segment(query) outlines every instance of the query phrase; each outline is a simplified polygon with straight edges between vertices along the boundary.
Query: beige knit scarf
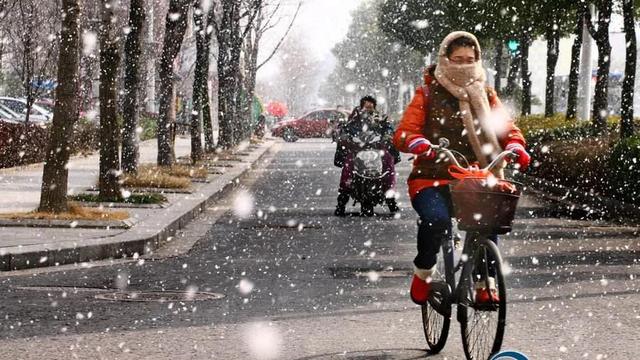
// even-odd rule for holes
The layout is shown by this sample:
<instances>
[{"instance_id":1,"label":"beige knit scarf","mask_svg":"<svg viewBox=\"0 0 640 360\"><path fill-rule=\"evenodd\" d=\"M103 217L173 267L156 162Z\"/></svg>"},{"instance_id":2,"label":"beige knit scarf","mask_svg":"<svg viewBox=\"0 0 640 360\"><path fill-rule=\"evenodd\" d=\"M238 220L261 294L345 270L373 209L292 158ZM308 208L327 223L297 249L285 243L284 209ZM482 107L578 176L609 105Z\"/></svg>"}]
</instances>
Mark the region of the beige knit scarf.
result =
<instances>
[{"instance_id":1,"label":"beige knit scarf","mask_svg":"<svg viewBox=\"0 0 640 360\"><path fill-rule=\"evenodd\" d=\"M474 41L479 55L480 51L479 43L474 35L460 31L449 34L443 41L440 47L435 75L437 81L459 100L459 106L467 136L481 167L485 167L500 152L500 147L495 130L490 123L491 110L485 86L486 78L481 59L472 64L465 64L461 65L452 63L446 55L447 48L452 41L460 37L467 37ZM495 173L501 175L502 171L498 169Z\"/></svg>"}]
</instances>

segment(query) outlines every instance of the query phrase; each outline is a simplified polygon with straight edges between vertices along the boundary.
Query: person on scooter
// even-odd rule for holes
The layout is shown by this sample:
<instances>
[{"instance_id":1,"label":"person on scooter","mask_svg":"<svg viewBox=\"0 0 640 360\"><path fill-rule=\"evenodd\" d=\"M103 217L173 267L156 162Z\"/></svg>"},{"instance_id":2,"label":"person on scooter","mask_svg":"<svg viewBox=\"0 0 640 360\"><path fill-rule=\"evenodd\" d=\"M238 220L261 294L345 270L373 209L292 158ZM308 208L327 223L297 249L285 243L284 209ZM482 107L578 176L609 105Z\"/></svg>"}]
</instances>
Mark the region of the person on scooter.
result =
<instances>
[{"instance_id":1,"label":"person on scooter","mask_svg":"<svg viewBox=\"0 0 640 360\"><path fill-rule=\"evenodd\" d=\"M485 71L482 66L480 45L475 36L466 32L453 32L444 39L440 47L436 64L427 68L424 75L425 84L417 90L411 102L408 106L394 135L393 142L398 150L416 155L408 182L412 205L419 216L417 240L418 253L414 260L414 271L410 291L411 299L418 304L424 304L429 298L431 276L435 268L438 252L443 239L452 238L451 201L448 185L453 179L448 172L449 162L439 157L431 148L431 144L438 144L438 140L443 137L450 140L450 149L462 154L471 162L477 162L482 168L502 150L510 150L518 154L516 168L523 172L530 164L530 156L525 149L525 139L503 107L495 91L486 85ZM498 301L494 284L485 289L484 282L477 282L476 287L476 302ZM497 235L490 238L497 243Z\"/></svg>"},{"instance_id":2,"label":"person on scooter","mask_svg":"<svg viewBox=\"0 0 640 360\"><path fill-rule=\"evenodd\" d=\"M395 165L399 160L399 153L392 144L393 128L386 115L379 113L376 109L377 102L375 98L371 96L365 96L360 101L360 105L354 109L346 123L341 126L337 149L336 159L342 160L335 165L342 165L342 170L335 214L337 216L346 216L346 206L350 198L351 184L353 168L354 150L358 147L354 144L350 140L364 130L368 129L374 131L380 135L385 146L384 150L386 150L383 160L384 169L388 173L385 177L383 186L385 193L395 189ZM391 213L400 211L393 196L386 198L386 203Z\"/></svg>"}]
</instances>

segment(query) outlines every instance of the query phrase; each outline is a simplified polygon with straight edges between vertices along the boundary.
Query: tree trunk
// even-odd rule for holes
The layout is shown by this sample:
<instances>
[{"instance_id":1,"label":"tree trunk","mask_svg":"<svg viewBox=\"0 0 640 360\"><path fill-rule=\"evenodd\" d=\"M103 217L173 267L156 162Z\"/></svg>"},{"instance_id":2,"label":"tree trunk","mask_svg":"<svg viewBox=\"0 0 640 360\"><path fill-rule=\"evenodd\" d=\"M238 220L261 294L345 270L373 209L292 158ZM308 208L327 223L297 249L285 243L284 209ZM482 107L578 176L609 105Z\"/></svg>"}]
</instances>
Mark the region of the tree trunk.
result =
<instances>
[{"instance_id":1,"label":"tree trunk","mask_svg":"<svg viewBox=\"0 0 640 360\"><path fill-rule=\"evenodd\" d=\"M154 4L152 1L147 8L148 16L146 44L147 42L146 71L146 87L145 91L146 99L146 111L149 113L157 113L156 102L156 73L155 54L156 44L155 33Z\"/></svg>"},{"instance_id":2,"label":"tree trunk","mask_svg":"<svg viewBox=\"0 0 640 360\"><path fill-rule=\"evenodd\" d=\"M161 166L171 166L174 162L174 154L172 134L175 123L175 96L173 79L174 75L174 62L178 54L186 31L188 11L190 4L190 0L171 0L169 6L169 10L167 14L165 32L162 55L161 55L159 67L160 89L159 93L160 101L158 124L158 150L157 163Z\"/></svg>"},{"instance_id":3,"label":"tree trunk","mask_svg":"<svg viewBox=\"0 0 640 360\"><path fill-rule=\"evenodd\" d=\"M521 56L520 51L519 53L512 57L510 64L509 72L507 78L507 84L504 92L507 97L512 97L516 88L516 82L518 71L520 67Z\"/></svg>"},{"instance_id":4,"label":"tree trunk","mask_svg":"<svg viewBox=\"0 0 640 360\"><path fill-rule=\"evenodd\" d=\"M39 211L50 212L63 212L68 210L67 198L68 178L67 164L69 159L69 146L73 133L73 126L77 119L77 100L76 91L78 83L79 61L79 26L80 8L78 0L62 0L62 22L60 46L58 63L57 86L55 92L56 102L54 112L50 141L47 147L47 153L43 173L43 180L39 207Z\"/></svg>"},{"instance_id":5,"label":"tree trunk","mask_svg":"<svg viewBox=\"0 0 640 360\"><path fill-rule=\"evenodd\" d=\"M633 122L634 108L633 100L634 98L635 76L636 71L637 49L634 14L634 0L623 0L624 25L625 39L627 44L626 51L625 73L622 88L621 113L621 138L632 137L635 131Z\"/></svg>"},{"instance_id":6,"label":"tree trunk","mask_svg":"<svg viewBox=\"0 0 640 360\"><path fill-rule=\"evenodd\" d=\"M218 32L219 55L218 56L218 75L219 79L218 96L219 105L218 107L220 128L218 145L222 148L230 148L236 145L239 141L239 126L237 116L239 92L238 75L239 70L240 52L242 44L242 39L239 39L239 12L240 2L237 0L226 0L222 2L222 17L219 30L225 29Z\"/></svg>"},{"instance_id":7,"label":"tree trunk","mask_svg":"<svg viewBox=\"0 0 640 360\"><path fill-rule=\"evenodd\" d=\"M498 95L502 94L501 93L501 79L503 75L503 69L502 67L503 63L502 59L504 42L500 39L495 42L495 71L494 88Z\"/></svg>"},{"instance_id":8,"label":"tree trunk","mask_svg":"<svg viewBox=\"0 0 640 360\"><path fill-rule=\"evenodd\" d=\"M529 58L529 52L530 40L528 36L524 35L521 40L521 64L522 90L522 102L521 115L524 116L531 114L531 84L529 66L528 62Z\"/></svg>"},{"instance_id":9,"label":"tree trunk","mask_svg":"<svg viewBox=\"0 0 640 360\"><path fill-rule=\"evenodd\" d=\"M605 39L601 38L596 42L598 50L598 65L597 78L594 93L594 103L592 113L592 117L595 128L600 132L605 132L607 127L608 107L608 88L610 64L610 58L611 48L607 34Z\"/></svg>"},{"instance_id":10,"label":"tree trunk","mask_svg":"<svg viewBox=\"0 0 640 360\"><path fill-rule=\"evenodd\" d=\"M202 98L201 100L202 104L202 116L205 145L205 151L210 152L214 151L215 147L213 132L213 127L211 113L208 80L209 80L210 62L210 48L212 37L213 29L209 28L215 19L215 7L211 6L208 13L207 20L207 25L205 35L205 52L207 55L203 70L205 77L201 90Z\"/></svg>"},{"instance_id":11,"label":"tree trunk","mask_svg":"<svg viewBox=\"0 0 640 360\"><path fill-rule=\"evenodd\" d=\"M137 173L139 156L139 136L137 131L139 115L139 92L141 80L140 71L141 63L142 44L144 37L145 9L145 0L131 0L129 24L130 31L125 42L125 69L123 109L123 118L124 122L122 152L122 166L125 173Z\"/></svg>"},{"instance_id":12,"label":"tree trunk","mask_svg":"<svg viewBox=\"0 0 640 360\"><path fill-rule=\"evenodd\" d=\"M569 78L569 85L566 118L568 120L576 118L577 111L578 93L580 66L580 60L582 43L583 39L582 38L584 23L584 17L579 12L576 27L575 38L572 46L570 71Z\"/></svg>"},{"instance_id":13,"label":"tree trunk","mask_svg":"<svg viewBox=\"0 0 640 360\"><path fill-rule=\"evenodd\" d=\"M99 89L100 105L100 145L99 198L106 202L121 198L119 175L120 170L117 113L117 78L120 59L113 2L109 0L102 0L100 39L100 85Z\"/></svg>"},{"instance_id":14,"label":"tree trunk","mask_svg":"<svg viewBox=\"0 0 640 360\"><path fill-rule=\"evenodd\" d=\"M202 158L202 143L200 127L202 115L202 106L203 90L206 91L207 73L205 73L206 62L209 56L206 44L206 26L204 23L204 16L202 8L200 6L200 1L196 0L194 4L194 12L193 16L195 29L196 45L196 58L192 96L192 105L193 109L191 115L190 127L191 153L191 159L194 164Z\"/></svg>"},{"instance_id":15,"label":"tree trunk","mask_svg":"<svg viewBox=\"0 0 640 360\"><path fill-rule=\"evenodd\" d=\"M205 152L211 152L215 150L215 143L213 133L213 127L211 113L210 99L208 85L208 81L205 85L207 86L203 89L202 98L203 128L204 133L205 145Z\"/></svg>"},{"instance_id":16,"label":"tree trunk","mask_svg":"<svg viewBox=\"0 0 640 360\"><path fill-rule=\"evenodd\" d=\"M612 10L612 0L602 0L597 3L598 17L598 27L596 31L590 21L586 19L589 31L596 43L598 50L598 63L597 78L594 93L594 99L592 113L592 119L594 127L598 133L602 133L607 131L608 104L608 90L611 48L609 37L609 27Z\"/></svg>"},{"instance_id":17,"label":"tree trunk","mask_svg":"<svg viewBox=\"0 0 640 360\"><path fill-rule=\"evenodd\" d=\"M547 32L546 36L547 40L547 75L546 80L545 103L545 117L550 117L554 115L555 111L555 69L557 64L559 53L559 48L560 34L555 21L551 21L547 26Z\"/></svg>"}]
</instances>

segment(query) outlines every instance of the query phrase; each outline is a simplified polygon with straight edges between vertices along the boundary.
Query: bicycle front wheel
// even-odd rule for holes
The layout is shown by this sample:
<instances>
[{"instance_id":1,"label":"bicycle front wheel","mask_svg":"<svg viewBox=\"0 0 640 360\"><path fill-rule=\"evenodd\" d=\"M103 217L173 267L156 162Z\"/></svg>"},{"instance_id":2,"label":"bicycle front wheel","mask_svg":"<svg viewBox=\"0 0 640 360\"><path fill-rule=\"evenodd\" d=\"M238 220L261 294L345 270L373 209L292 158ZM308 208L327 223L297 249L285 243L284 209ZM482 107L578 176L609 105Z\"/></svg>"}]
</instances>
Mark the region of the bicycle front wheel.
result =
<instances>
[{"instance_id":1,"label":"bicycle front wheel","mask_svg":"<svg viewBox=\"0 0 640 360\"><path fill-rule=\"evenodd\" d=\"M444 347L448 336L450 324L450 317L445 316L437 312L432 305L428 302L422 306L422 315L424 334L431 353L439 353Z\"/></svg>"},{"instance_id":2,"label":"bicycle front wheel","mask_svg":"<svg viewBox=\"0 0 640 360\"><path fill-rule=\"evenodd\" d=\"M486 360L499 351L502 345L506 320L506 290L501 257L497 247L493 242L487 239L480 239L473 257L476 269L473 275L473 281L469 281L468 296L467 301L461 301L458 306L458 317L460 321L463 347L467 360ZM475 296L474 282L484 283L485 290L493 287L492 281L495 281L497 299L490 295L487 301L480 302Z\"/></svg>"},{"instance_id":3,"label":"bicycle front wheel","mask_svg":"<svg viewBox=\"0 0 640 360\"><path fill-rule=\"evenodd\" d=\"M435 354L440 352L445 346L449 333L451 316L449 310L449 316L442 314L442 308L439 312L434 306L434 301L441 303L440 309L443 303L449 304L448 298L443 298L449 296L449 292L441 292L435 291L437 285L446 286L446 275L447 269L446 265L447 261L453 262L453 254L449 253L445 254L446 249L443 249L438 255L437 268L433 275L432 284L432 292L430 300L426 304L421 306L423 328L426 341L429 347L430 353ZM434 296L439 298L434 300Z\"/></svg>"}]
</instances>

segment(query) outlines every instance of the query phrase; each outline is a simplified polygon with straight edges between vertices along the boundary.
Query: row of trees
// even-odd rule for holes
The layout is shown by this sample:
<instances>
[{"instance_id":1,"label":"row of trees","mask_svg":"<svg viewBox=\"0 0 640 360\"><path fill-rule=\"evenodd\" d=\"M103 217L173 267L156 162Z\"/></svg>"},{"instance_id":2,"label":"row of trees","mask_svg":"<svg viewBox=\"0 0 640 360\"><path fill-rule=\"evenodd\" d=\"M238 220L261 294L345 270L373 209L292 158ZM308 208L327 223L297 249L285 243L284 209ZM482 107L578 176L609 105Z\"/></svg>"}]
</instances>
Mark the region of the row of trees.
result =
<instances>
[{"instance_id":1,"label":"row of trees","mask_svg":"<svg viewBox=\"0 0 640 360\"><path fill-rule=\"evenodd\" d=\"M83 27L94 16L99 48L99 77L100 163L99 182L100 198L111 201L121 198L121 172L136 174L138 167L138 135L143 59L154 54L144 54L144 38L148 9L154 9L154 0L107 0L61 0L60 34L54 38L58 51L56 100L50 141L45 164L40 206L40 211L59 212L68 210L66 202L69 152L69 140L78 117L81 55L89 52L91 37ZM192 110L190 118L191 158L194 163L206 152L235 147L250 136L249 114L255 91L255 80L258 69L272 58L282 41L275 46L262 63L257 63L260 41L264 33L274 28L281 16L279 2L264 0L169 0L165 18L161 49L157 63L159 113L157 123L158 166L171 166L175 163L176 83L176 61L184 44L188 28L193 28L196 58L193 73ZM214 144L211 102L208 83L211 59L216 60L218 87L218 99L219 141ZM300 2L285 34L289 31L301 6ZM120 114L123 120L122 130L118 122ZM212 39L216 40L217 48L212 46ZM122 142L122 157L118 148Z\"/></svg>"},{"instance_id":2,"label":"row of trees","mask_svg":"<svg viewBox=\"0 0 640 360\"><path fill-rule=\"evenodd\" d=\"M522 81L521 96L521 109L523 116L531 113L531 83L528 65L529 47L536 38L543 37L547 42L547 69L545 99L545 113L548 117L554 114L555 70L558 58L560 38L572 34L576 36L572 49L567 118L576 118L581 47L583 26L586 26L598 49L598 62L597 77L591 118L594 126L598 131L603 132L607 130L609 76L611 48L609 36L609 29L612 13L621 13L624 18L624 30L627 42L626 65L622 97L622 117L621 136L626 137L634 133L633 124L633 94L636 66L635 18L637 18L639 0L544 0L538 1L488 0L383 0L379 7L379 25L385 33L426 55L435 53L440 42L447 33L456 30L465 30L476 34L486 49L492 49L496 90L507 96L514 96L517 88L516 82L519 74ZM504 63L506 45L517 46L506 67ZM504 88L500 81L508 67L507 83Z\"/></svg>"}]
</instances>

